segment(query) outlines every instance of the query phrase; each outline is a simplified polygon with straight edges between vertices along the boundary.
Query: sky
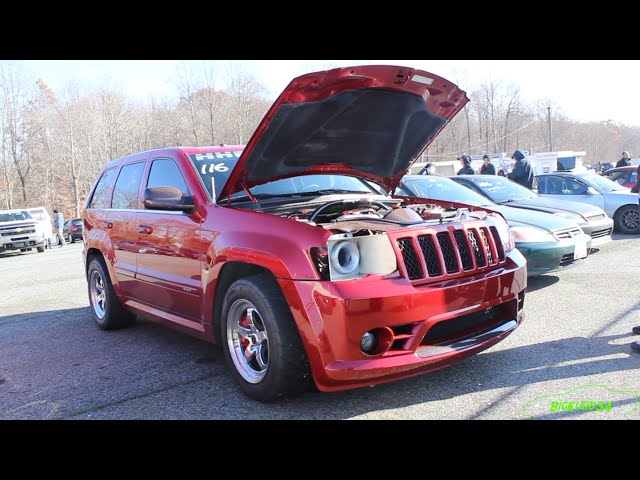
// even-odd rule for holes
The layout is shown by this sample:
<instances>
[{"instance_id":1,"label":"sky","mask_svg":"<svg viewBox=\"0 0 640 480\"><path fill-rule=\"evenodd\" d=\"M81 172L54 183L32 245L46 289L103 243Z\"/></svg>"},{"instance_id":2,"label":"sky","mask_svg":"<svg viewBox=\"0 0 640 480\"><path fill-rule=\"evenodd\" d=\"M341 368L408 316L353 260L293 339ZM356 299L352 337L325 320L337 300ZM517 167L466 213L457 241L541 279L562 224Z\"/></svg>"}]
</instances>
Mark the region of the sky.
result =
<instances>
[{"instance_id":1,"label":"sky","mask_svg":"<svg viewBox=\"0 0 640 480\"><path fill-rule=\"evenodd\" d=\"M314 71L337 67L364 64L388 64L419 68L453 82L466 91L477 88L483 82L491 80L519 86L523 101L530 102L542 99L572 119L582 121L604 121L609 120L628 125L640 126L640 91L637 86L640 75L640 60L244 60L240 61L222 60L213 62L222 86L225 72L231 67L245 69L266 86L273 100L295 76ZM109 85L140 101L148 101L150 97L176 98L177 92L176 84L180 68L199 72L204 61L159 60L27 60L18 62L30 75L42 79L56 91L62 91L69 82L75 82L83 89L91 90L102 85Z\"/></svg>"}]
</instances>

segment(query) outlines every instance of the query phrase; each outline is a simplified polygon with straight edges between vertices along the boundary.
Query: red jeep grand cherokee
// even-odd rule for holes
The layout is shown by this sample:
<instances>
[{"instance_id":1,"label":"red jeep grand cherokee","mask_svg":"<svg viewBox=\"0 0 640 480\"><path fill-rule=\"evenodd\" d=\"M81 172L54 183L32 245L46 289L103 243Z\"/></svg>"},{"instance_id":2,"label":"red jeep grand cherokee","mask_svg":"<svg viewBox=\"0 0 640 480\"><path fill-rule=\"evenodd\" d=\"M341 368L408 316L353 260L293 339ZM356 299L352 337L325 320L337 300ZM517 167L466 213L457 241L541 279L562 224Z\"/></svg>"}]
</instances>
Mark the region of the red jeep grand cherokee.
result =
<instances>
[{"instance_id":1,"label":"red jeep grand cherokee","mask_svg":"<svg viewBox=\"0 0 640 480\"><path fill-rule=\"evenodd\" d=\"M294 79L271 107L246 147L168 148L135 154L106 164L88 199L85 214L85 261L92 315L101 329L125 327L136 313L222 346L229 367L244 393L263 402L300 389L312 378L321 391L332 391L386 382L442 368L487 348L505 338L521 321L527 274L524 257L515 249L506 223L500 215L487 210L420 199L384 195L379 192L393 192L407 168L468 100L464 92L448 81L424 71L394 66L359 66L309 74Z\"/></svg>"}]
</instances>

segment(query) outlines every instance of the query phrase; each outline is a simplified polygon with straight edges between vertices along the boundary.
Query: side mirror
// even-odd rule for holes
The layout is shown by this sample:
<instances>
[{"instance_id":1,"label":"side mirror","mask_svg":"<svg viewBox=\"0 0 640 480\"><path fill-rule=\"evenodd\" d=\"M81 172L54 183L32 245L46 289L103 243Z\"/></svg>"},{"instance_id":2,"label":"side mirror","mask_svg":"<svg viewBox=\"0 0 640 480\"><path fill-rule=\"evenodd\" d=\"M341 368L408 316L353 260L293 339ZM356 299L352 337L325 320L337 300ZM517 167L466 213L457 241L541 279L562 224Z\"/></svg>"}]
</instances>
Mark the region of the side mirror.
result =
<instances>
[{"instance_id":1,"label":"side mirror","mask_svg":"<svg viewBox=\"0 0 640 480\"><path fill-rule=\"evenodd\" d=\"M599 193L596 189L592 187L588 187L587 192L588 195L598 195Z\"/></svg>"},{"instance_id":2,"label":"side mirror","mask_svg":"<svg viewBox=\"0 0 640 480\"><path fill-rule=\"evenodd\" d=\"M184 195L178 188L170 187L150 187L145 189L143 196L143 203L145 208L156 210L179 211L184 211L190 213L194 211L195 207L192 197Z\"/></svg>"}]
</instances>

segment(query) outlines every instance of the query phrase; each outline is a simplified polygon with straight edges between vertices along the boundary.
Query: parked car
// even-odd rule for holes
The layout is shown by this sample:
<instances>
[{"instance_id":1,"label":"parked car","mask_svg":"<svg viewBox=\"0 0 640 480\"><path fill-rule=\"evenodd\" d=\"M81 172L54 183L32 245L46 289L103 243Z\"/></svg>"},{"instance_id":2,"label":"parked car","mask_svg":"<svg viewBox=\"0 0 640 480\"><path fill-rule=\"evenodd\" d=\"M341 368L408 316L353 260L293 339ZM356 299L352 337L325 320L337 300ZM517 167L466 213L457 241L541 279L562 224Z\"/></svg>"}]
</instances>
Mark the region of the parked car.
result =
<instances>
[{"instance_id":1,"label":"parked car","mask_svg":"<svg viewBox=\"0 0 640 480\"><path fill-rule=\"evenodd\" d=\"M527 260L527 271L529 276L535 276L560 270L577 265L587 257L592 245L591 238L582 232L575 221L561 216L498 204L447 177L408 175L403 178L397 193L430 201L437 200L443 206L461 204L487 208L501 213L507 220L515 240L515 245L523 254Z\"/></svg>"},{"instance_id":2,"label":"parked car","mask_svg":"<svg viewBox=\"0 0 640 480\"><path fill-rule=\"evenodd\" d=\"M35 220L39 223L44 234L46 246L51 245L53 236L52 232L53 230L53 226L51 218L45 207L35 207L26 209Z\"/></svg>"},{"instance_id":3,"label":"parked car","mask_svg":"<svg viewBox=\"0 0 640 480\"><path fill-rule=\"evenodd\" d=\"M0 253L18 250L22 252L30 251L35 247L39 253L45 252L45 234L39 222L34 219L29 212L25 210L14 209L12 210L0 210Z\"/></svg>"},{"instance_id":4,"label":"parked car","mask_svg":"<svg viewBox=\"0 0 640 480\"><path fill-rule=\"evenodd\" d=\"M622 233L631 234L640 233L640 209L638 203L638 194L631 193L630 189L622 186L602 176L592 173L552 173L538 176L538 191L540 195L550 198L586 203L604 209L608 216L613 218L616 229Z\"/></svg>"},{"instance_id":5,"label":"parked car","mask_svg":"<svg viewBox=\"0 0 640 480\"><path fill-rule=\"evenodd\" d=\"M619 167L610 169L600 174L604 177L619 184L624 187L631 188L636 184L638 176L637 172L638 166L628 166L624 167Z\"/></svg>"},{"instance_id":6,"label":"parked car","mask_svg":"<svg viewBox=\"0 0 640 480\"><path fill-rule=\"evenodd\" d=\"M107 163L89 194L84 216L85 261L91 312L98 327L107 330L128 325L136 313L222 346L225 361L242 391L257 400L270 400L300 389L311 377L322 392L373 385L442 368L493 345L511 333L521 321L526 285L526 260L514 246L504 217L492 211L478 212L471 216L440 217L441 208L406 199L396 199L374 193L360 179L369 180L390 192L428 144L468 101L464 92L450 82L428 72L403 67L359 66L309 74L294 79L272 106L245 147L164 148L135 154Z\"/></svg>"},{"instance_id":7,"label":"parked car","mask_svg":"<svg viewBox=\"0 0 640 480\"><path fill-rule=\"evenodd\" d=\"M83 233L83 223L82 219L73 219L64 223L63 230L63 235L68 243L75 243L77 240L82 241Z\"/></svg>"},{"instance_id":8,"label":"parked car","mask_svg":"<svg viewBox=\"0 0 640 480\"><path fill-rule=\"evenodd\" d=\"M585 234L591 236L593 247L612 241L611 234L613 230L613 220L599 207L576 202L562 201L542 197L531 190L517 183L505 178L481 176L450 177L455 181L471 189L496 203L526 210L550 213L576 222Z\"/></svg>"}]
</instances>

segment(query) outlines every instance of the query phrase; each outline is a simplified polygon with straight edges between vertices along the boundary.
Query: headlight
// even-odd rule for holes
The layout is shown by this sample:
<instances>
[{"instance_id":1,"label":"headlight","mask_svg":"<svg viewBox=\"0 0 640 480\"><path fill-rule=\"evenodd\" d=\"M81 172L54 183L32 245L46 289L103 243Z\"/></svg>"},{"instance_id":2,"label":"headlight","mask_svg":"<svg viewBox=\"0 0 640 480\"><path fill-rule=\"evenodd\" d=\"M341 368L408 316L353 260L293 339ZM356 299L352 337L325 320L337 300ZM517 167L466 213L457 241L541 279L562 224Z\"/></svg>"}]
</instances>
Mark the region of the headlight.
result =
<instances>
[{"instance_id":1,"label":"headlight","mask_svg":"<svg viewBox=\"0 0 640 480\"><path fill-rule=\"evenodd\" d=\"M552 234L541 229L533 227L524 226L520 227L512 227L511 230L512 233L516 242L528 243L541 242L553 242L557 241Z\"/></svg>"},{"instance_id":2,"label":"headlight","mask_svg":"<svg viewBox=\"0 0 640 480\"><path fill-rule=\"evenodd\" d=\"M495 226L497 230L501 240L505 254L509 253L509 252L515 248L514 239L512 235L511 230L507 223L501 215L495 214L496 215L491 215L494 221Z\"/></svg>"},{"instance_id":3,"label":"headlight","mask_svg":"<svg viewBox=\"0 0 640 480\"><path fill-rule=\"evenodd\" d=\"M573 221L577 221L581 222L585 220L583 217L577 214L572 213L568 212L558 212L553 214Z\"/></svg>"}]
</instances>

